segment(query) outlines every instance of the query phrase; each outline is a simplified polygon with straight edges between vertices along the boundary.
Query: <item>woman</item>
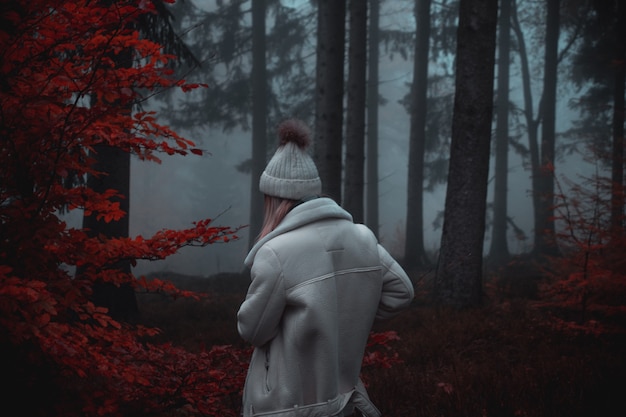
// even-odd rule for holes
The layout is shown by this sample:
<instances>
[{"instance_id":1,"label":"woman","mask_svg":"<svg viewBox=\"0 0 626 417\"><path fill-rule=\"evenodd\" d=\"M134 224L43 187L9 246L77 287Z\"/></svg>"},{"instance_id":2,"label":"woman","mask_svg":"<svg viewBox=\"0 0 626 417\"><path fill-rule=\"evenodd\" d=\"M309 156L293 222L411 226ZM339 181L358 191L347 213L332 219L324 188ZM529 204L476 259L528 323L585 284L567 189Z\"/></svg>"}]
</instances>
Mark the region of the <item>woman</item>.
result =
<instances>
[{"instance_id":1,"label":"woman","mask_svg":"<svg viewBox=\"0 0 626 417\"><path fill-rule=\"evenodd\" d=\"M347 416L360 411L365 417L377 417L381 414L370 401L359 377L364 351L374 320L392 317L411 303L415 293L410 280L398 263L379 245L373 233L363 225L353 223L351 215L329 198L320 197L321 183L317 169L307 150L310 141L307 126L296 120L288 120L279 126L279 147L260 178L260 189L265 195L265 220L260 236L245 260L245 265L251 269L251 282L247 295L238 312L238 330L243 339L255 346L244 388L243 401L243 416L312 417Z\"/></svg>"}]
</instances>

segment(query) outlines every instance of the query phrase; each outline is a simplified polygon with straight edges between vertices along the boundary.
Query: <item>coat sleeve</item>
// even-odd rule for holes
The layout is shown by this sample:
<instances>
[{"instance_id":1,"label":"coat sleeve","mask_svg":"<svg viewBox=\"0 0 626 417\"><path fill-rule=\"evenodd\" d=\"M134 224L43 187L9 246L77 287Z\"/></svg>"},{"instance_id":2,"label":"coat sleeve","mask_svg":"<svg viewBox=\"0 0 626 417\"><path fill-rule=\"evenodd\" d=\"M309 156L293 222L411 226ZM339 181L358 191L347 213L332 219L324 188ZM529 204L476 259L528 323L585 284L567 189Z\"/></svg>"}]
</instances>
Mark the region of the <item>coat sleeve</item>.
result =
<instances>
[{"instance_id":1,"label":"coat sleeve","mask_svg":"<svg viewBox=\"0 0 626 417\"><path fill-rule=\"evenodd\" d=\"M378 247L379 256L381 261L383 278L383 284L381 297L376 317L378 319L387 319L393 317L402 310L408 307L414 297L414 288L407 274L394 258L379 244Z\"/></svg>"},{"instance_id":2,"label":"coat sleeve","mask_svg":"<svg viewBox=\"0 0 626 417\"><path fill-rule=\"evenodd\" d=\"M240 336L246 341L257 347L266 343L276 336L286 303L285 298L284 283L281 265L276 255L271 249L264 246L257 253L251 269L251 276L252 280L245 299L241 305L237 314L237 325Z\"/></svg>"}]
</instances>

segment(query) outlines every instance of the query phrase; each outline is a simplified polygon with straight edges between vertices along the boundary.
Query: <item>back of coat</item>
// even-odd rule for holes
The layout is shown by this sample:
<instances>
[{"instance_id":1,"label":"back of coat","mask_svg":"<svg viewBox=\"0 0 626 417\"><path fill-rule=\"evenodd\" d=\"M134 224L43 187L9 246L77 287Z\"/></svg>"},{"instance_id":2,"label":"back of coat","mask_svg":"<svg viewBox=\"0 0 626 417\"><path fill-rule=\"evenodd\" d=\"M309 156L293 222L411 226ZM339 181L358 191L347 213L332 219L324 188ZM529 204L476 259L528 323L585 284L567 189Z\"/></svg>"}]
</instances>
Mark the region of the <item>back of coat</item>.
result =
<instances>
[{"instance_id":1,"label":"back of coat","mask_svg":"<svg viewBox=\"0 0 626 417\"><path fill-rule=\"evenodd\" d=\"M407 306L413 295L413 289L405 273L379 244L371 231L362 225L354 224L348 215L320 219L294 227L287 227L259 247L251 267L252 283L238 314L239 331L243 338L256 346L251 362L244 393L244 415L317 415L333 415L356 396L368 397L358 379L364 351L373 322L376 317L386 317Z\"/></svg>"},{"instance_id":2,"label":"back of coat","mask_svg":"<svg viewBox=\"0 0 626 417\"><path fill-rule=\"evenodd\" d=\"M286 356L293 355L293 360L298 362L299 376L303 388L302 402L309 403L332 398L339 392L346 392L355 387L360 371L362 359L368 336L378 308L382 287L381 270L376 241L369 230L345 220L327 220L306 226L277 238L277 245L284 245L276 253L283 264L287 304L285 314L284 331L285 341L296 349L287 348Z\"/></svg>"}]
</instances>

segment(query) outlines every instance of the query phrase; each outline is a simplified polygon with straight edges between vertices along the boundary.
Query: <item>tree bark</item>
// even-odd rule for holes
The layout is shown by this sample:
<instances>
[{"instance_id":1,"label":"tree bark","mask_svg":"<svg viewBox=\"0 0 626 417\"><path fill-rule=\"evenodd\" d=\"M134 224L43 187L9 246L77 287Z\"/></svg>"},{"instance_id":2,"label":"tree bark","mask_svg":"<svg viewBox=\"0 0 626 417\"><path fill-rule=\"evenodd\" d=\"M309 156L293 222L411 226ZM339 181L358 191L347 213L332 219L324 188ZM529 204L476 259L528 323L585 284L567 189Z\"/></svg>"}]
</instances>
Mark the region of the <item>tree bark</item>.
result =
<instances>
[{"instance_id":1,"label":"tree bark","mask_svg":"<svg viewBox=\"0 0 626 417\"><path fill-rule=\"evenodd\" d=\"M322 183L322 192L340 203L342 196L342 149L344 70L344 59L345 15L346 7L345 0L318 0L318 11L316 81L315 150L315 158Z\"/></svg>"},{"instance_id":2,"label":"tree bark","mask_svg":"<svg viewBox=\"0 0 626 417\"><path fill-rule=\"evenodd\" d=\"M498 67L496 113L495 148L495 176L492 235L491 246L489 254L489 261L493 266L501 265L507 262L510 256L508 247L507 234L508 165L509 124L509 81L510 49L511 17L511 0L500 0L500 7L498 49Z\"/></svg>"},{"instance_id":3,"label":"tree bark","mask_svg":"<svg viewBox=\"0 0 626 417\"><path fill-rule=\"evenodd\" d=\"M461 0L457 40L456 84L452 130L450 163L444 213L444 220L440 252L434 285L434 298L438 303L463 308L477 306L482 302L482 263L492 115L497 13L497 0Z\"/></svg>"},{"instance_id":4,"label":"tree bark","mask_svg":"<svg viewBox=\"0 0 626 417\"><path fill-rule=\"evenodd\" d=\"M554 210L555 142L555 130L556 116L558 48L560 17L560 0L548 0L547 5L545 52L544 71L544 92L541 105L541 155L539 171L535 173L538 177L536 193L539 206L537 214L538 228L535 232L535 254L541 256L548 255L553 256L559 254L555 238Z\"/></svg>"},{"instance_id":5,"label":"tree bark","mask_svg":"<svg viewBox=\"0 0 626 417\"><path fill-rule=\"evenodd\" d=\"M124 197L111 200L120 204L120 209L127 214L118 220L113 220L107 223L103 220L98 220L95 215L83 216L83 228L87 229L89 236L93 237L101 235L111 238L129 237L130 189L130 154L126 151L103 144L94 148L96 163L93 168L106 174L98 177L90 175L87 180L87 187L97 192L102 193L109 189L115 190ZM138 312L138 307L134 287L129 284L118 286L104 282L95 282L93 288L93 298L94 304L108 308L110 315L116 319L127 320L135 316ZM128 275L131 271L130 260L124 260L112 265L106 266Z\"/></svg>"},{"instance_id":6,"label":"tree bark","mask_svg":"<svg viewBox=\"0 0 626 417\"><path fill-rule=\"evenodd\" d=\"M366 224L374 233L377 237L379 234L379 173L378 166L379 160L378 143L379 139L378 130L379 84L379 56L380 30L379 26L380 12L380 0L370 0L369 39L367 98L367 151L366 155L367 173L366 214Z\"/></svg>"},{"instance_id":7,"label":"tree bark","mask_svg":"<svg viewBox=\"0 0 626 417\"><path fill-rule=\"evenodd\" d=\"M99 177L89 176L87 180L87 186L98 192L104 192L109 189L117 190L123 198L113 199L120 204L120 209L127 214L119 220L114 220L107 223L96 218L92 215L83 217L83 228L87 229L90 236L102 235L111 238L129 237L130 197L130 172L131 156L129 152L103 144L94 147L94 155L96 162L94 168L105 174ZM158 41L169 51L191 65L197 65L199 62L184 43L177 38L173 29L170 24L169 10L160 2L154 2L158 13L134 23L145 36ZM138 314L138 307L134 287L130 284L125 284L118 287L112 284L103 282L95 282L93 289L93 300L96 305L107 307L111 316L117 319L127 320ZM128 68L132 67L133 50L129 49L111 57L120 68ZM130 260L123 260L114 265L107 266L129 275L131 271ZM104 5L112 5L112 0L100 0ZM78 268L77 275L82 271Z\"/></svg>"},{"instance_id":8,"label":"tree bark","mask_svg":"<svg viewBox=\"0 0 626 417\"><path fill-rule=\"evenodd\" d=\"M130 195L130 152L117 148L112 147L104 143L94 147L94 156L95 160L94 169L102 174L98 176L88 175L87 180L87 187L99 193L103 193L110 189L116 190L122 197L111 200L119 203L119 207L125 214L122 218L108 222L98 220L95 214L84 216L82 226L87 232L90 237L102 235L108 238L118 238L129 237ZM93 286L93 298L94 304L107 308L111 316L118 320L129 320L138 314L138 307L134 287L130 284L124 284L119 286L106 282L95 282ZM130 68L132 63L133 50L127 49L113 58L118 66L124 68ZM113 265L107 265L107 268L115 269L123 274L130 274L131 270L130 260L122 260ZM82 269L78 268L77 275L81 273ZM131 111L130 105L127 111Z\"/></svg>"},{"instance_id":9,"label":"tree bark","mask_svg":"<svg viewBox=\"0 0 626 417\"><path fill-rule=\"evenodd\" d=\"M345 174L344 201L343 205L346 210L351 213L355 222L364 223L364 174L365 142L365 118L366 84L367 44L367 2L362 0L350 0L349 7L350 28L349 33L349 66L347 95Z\"/></svg>"},{"instance_id":10,"label":"tree bark","mask_svg":"<svg viewBox=\"0 0 626 417\"><path fill-rule=\"evenodd\" d=\"M265 0L254 0L252 4L252 53L253 57L252 70L252 164L250 216L249 247L252 247L261 229L263 220L263 197L259 189L259 180L266 164L267 142L267 82L266 59L266 29L265 25L266 9Z\"/></svg>"},{"instance_id":11,"label":"tree bark","mask_svg":"<svg viewBox=\"0 0 626 417\"><path fill-rule=\"evenodd\" d=\"M415 0L415 7L416 29L417 27L413 68L414 74L411 95L412 106L411 110L409 148L406 230L405 235L405 254L404 259L405 267L411 269L425 267L430 263L424 248L423 214L424 178L424 160L426 136L427 98L429 53L431 0Z\"/></svg>"}]
</instances>

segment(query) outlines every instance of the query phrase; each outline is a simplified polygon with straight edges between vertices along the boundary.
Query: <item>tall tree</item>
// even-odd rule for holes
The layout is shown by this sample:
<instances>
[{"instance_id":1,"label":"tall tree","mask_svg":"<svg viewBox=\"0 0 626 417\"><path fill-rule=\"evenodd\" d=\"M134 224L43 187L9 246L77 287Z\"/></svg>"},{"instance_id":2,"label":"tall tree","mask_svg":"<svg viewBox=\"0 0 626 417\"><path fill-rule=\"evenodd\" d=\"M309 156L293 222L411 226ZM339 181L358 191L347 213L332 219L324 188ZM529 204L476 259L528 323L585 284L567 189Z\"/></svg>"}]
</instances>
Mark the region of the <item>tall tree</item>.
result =
<instances>
[{"instance_id":1,"label":"tall tree","mask_svg":"<svg viewBox=\"0 0 626 417\"><path fill-rule=\"evenodd\" d=\"M321 179L324 193L340 202L342 197L342 148L344 73L344 57L345 19L346 7L345 0L319 0L318 6L317 47L315 107L315 156Z\"/></svg>"},{"instance_id":2,"label":"tall tree","mask_svg":"<svg viewBox=\"0 0 626 417\"><path fill-rule=\"evenodd\" d=\"M93 147L92 155L95 159L94 168L100 174L91 174L87 176L86 186L99 193L104 193L110 189L115 190L119 193L114 200L125 214L121 218L106 221L95 214L84 213L82 225L90 237L101 235L111 238L122 238L129 237L130 195L130 153L118 147L114 147L106 143L100 143ZM138 307L134 288L128 284L116 285L99 279L93 286L93 300L96 305L108 308L110 315L117 319L129 319L138 313ZM111 54L110 58L118 68L131 68L133 64L133 51L130 47L117 54ZM124 274L130 274L131 270L130 260L124 259L106 267ZM126 113L130 114L133 104L129 102L126 106ZM78 276L82 275L84 269L80 267L76 270ZM111 7L111 2L103 1L104 6ZM128 27L137 23L125 22ZM109 105L115 105L115 103L105 103Z\"/></svg>"},{"instance_id":3,"label":"tall tree","mask_svg":"<svg viewBox=\"0 0 626 417\"><path fill-rule=\"evenodd\" d=\"M185 39L203 64L201 68L190 72L186 69L185 79L209 84L211 88L198 92L198 99L179 102L172 106L175 124L182 126L196 125L220 128L227 132L237 129L248 131L251 127L252 106L251 87L253 26L251 22L252 3L238 0L227 2L215 2L215 7L206 10L197 8L186 9L179 19L186 22ZM287 116L297 116L304 119L312 118L314 84L311 82L313 66L308 58L312 53L309 40L310 32L314 30L315 20L312 16L314 9L305 7L299 9L283 6L283 2L266 0L266 71L268 79L267 103L268 127L272 127Z\"/></svg>"},{"instance_id":4,"label":"tall tree","mask_svg":"<svg viewBox=\"0 0 626 417\"><path fill-rule=\"evenodd\" d=\"M360 223L364 223L364 184L365 132L366 77L367 59L367 2L362 0L349 0L349 37L347 101L346 130L345 177L344 197L343 206L352 214L354 221Z\"/></svg>"},{"instance_id":5,"label":"tall tree","mask_svg":"<svg viewBox=\"0 0 626 417\"><path fill-rule=\"evenodd\" d=\"M251 131L252 152L250 156L236 166L241 172L250 173L251 191L248 243L252 245L260 230L262 219L262 197L258 190L258 180L267 160L266 151L268 138L274 137L273 127L286 117L298 117L306 120L312 118L313 92L311 68L304 55L309 54L307 38L312 28L305 23L312 20L296 9L284 6L278 1L262 0L248 3L241 1L219 2L207 10L192 7L183 9L178 19L187 22L186 35L189 43L200 59L205 65L186 74L185 79L209 84L211 88L198 92L198 100L189 100L181 103L177 101L173 111L172 122L174 126L219 127L226 132L240 129L246 132Z\"/></svg>"},{"instance_id":6,"label":"tall tree","mask_svg":"<svg viewBox=\"0 0 626 417\"><path fill-rule=\"evenodd\" d=\"M548 0L547 5L544 68L544 87L541 108L541 130L540 161L539 171L532 173L538 177L536 184L539 188L533 191L537 194L536 223L534 252L538 255L554 255L558 253L555 238L554 207L554 192L556 121L557 82L558 50L560 18L560 0Z\"/></svg>"},{"instance_id":7,"label":"tall tree","mask_svg":"<svg viewBox=\"0 0 626 417\"><path fill-rule=\"evenodd\" d=\"M526 128L528 139L528 150L530 162L532 195L534 222L534 228L535 240L539 230L539 207L537 190L539 189L539 176L534 174L539 170L539 152L538 129L542 112L540 107L537 118L534 114L534 107L532 89L531 72L528 53L525 40L524 32L521 26L518 14L517 2L513 0L513 6L511 10L512 28L516 36L517 45L519 52L522 80L523 100L524 104L523 111L526 122ZM541 107L542 102L538 103Z\"/></svg>"},{"instance_id":8,"label":"tall tree","mask_svg":"<svg viewBox=\"0 0 626 417\"><path fill-rule=\"evenodd\" d=\"M427 266L430 262L424 249L424 215L423 211L424 191L424 166L426 134L428 73L430 36L430 18L431 0L415 0L416 35L413 68L413 82L411 88L411 107L409 149L408 176L407 208L405 242L405 254L404 261L407 268L417 268Z\"/></svg>"},{"instance_id":9,"label":"tall tree","mask_svg":"<svg viewBox=\"0 0 626 417\"><path fill-rule=\"evenodd\" d=\"M480 305L482 292L482 269L483 245L492 117L497 16L497 0L461 0L457 36L456 80L450 161L440 253L434 284L434 295L437 302L463 308Z\"/></svg>"},{"instance_id":10,"label":"tall tree","mask_svg":"<svg viewBox=\"0 0 626 417\"><path fill-rule=\"evenodd\" d=\"M617 20L615 35L615 45L613 62L614 67L613 112L613 141L612 184L613 182L611 224L615 236L623 236L624 230L624 212L626 199L625 195L626 185L624 181L624 126L626 115L625 95L626 87L626 6L623 1L618 1L616 14Z\"/></svg>"},{"instance_id":11,"label":"tall tree","mask_svg":"<svg viewBox=\"0 0 626 417\"><path fill-rule=\"evenodd\" d=\"M615 237L623 233L624 221L624 106L626 46L626 5L623 1L615 0L607 1L587 0L565 2L575 16L585 16L582 27L583 37L574 55L572 68L576 69L570 72L571 80L583 91L575 104L580 116L569 135L573 139L573 143L584 143L592 149L594 155L603 167L611 169L611 213L610 226ZM566 20L565 25L572 24Z\"/></svg>"},{"instance_id":12,"label":"tall tree","mask_svg":"<svg viewBox=\"0 0 626 417\"><path fill-rule=\"evenodd\" d=\"M111 222L127 215L111 197L119 192L108 190L102 193L81 181L86 175L100 174L91 150L103 143L148 161L164 154L202 153L193 143L157 121L159 116L129 107L162 88L194 89L193 85L177 82L170 74L171 55L164 53L162 46L139 35L128 22L135 22L138 16L155 11L150 2L118 1L111 5L87 0L18 0L2 4L3 14L0 79L0 202L0 344L5 405L15 415L31 416L56 415L134 415L139 407L144 415L162 415L184 409L185 415L207 415L218 409L226 410L221 415L236 415L218 402L226 390L236 395L239 387L205 371L216 367L211 357L230 364L229 375L237 364L224 360L224 353L195 355L177 347L145 342L153 330L130 323L121 324L91 301L93 282L107 282L182 296L190 294L155 281L149 282L110 268L122 259L164 259L182 247L196 244L205 245L232 237L232 230L210 226L210 219L198 221L188 230L161 230L152 237L118 238L100 234L90 238L84 228L70 226L59 212L81 209ZM133 66L119 66L116 57L131 49L135 58ZM67 267L83 267L82 274L71 274ZM27 401L35 391L39 401Z\"/></svg>"},{"instance_id":13,"label":"tall tree","mask_svg":"<svg viewBox=\"0 0 626 417\"><path fill-rule=\"evenodd\" d=\"M543 69L544 73L544 80L536 116L533 101L532 69L529 61L529 54L525 39L525 31L521 24L517 2L514 0L511 9L511 23L519 55L522 80L523 102L523 113L525 121L528 140L528 155L530 163L534 225L534 247L533 254L540 255L544 252L543 245L544 240L549 244L554 241L542 232L546 224L543 218L553 209L541 199L545 192L545 180L553 182L553 174L552 167L548 166L549 178L540 176L542 171L543 149L539 142L539 128L545 112L544 107L547 103L545 90L552 87L545 73L546 66L544 61ZM555 65L553 77L556 81L556 72L558 65L567 55L569 50L576 42L580 35L581 19L572 28L569 37L558 55ZM545 14L546 3L534 3L541 8L531 13L533 22L537 20L535 16ZM551 29L552 37L554 39L554 29ZM588 11L581 14L582 17L587 15ZM547 41L541 43L547 48ZM548 208L547 212L541 208ZM554 24L554 19L549 20ZM548 218L548 222L554 223ZM525 3L527 7L530 3Z\"/></svg>"},{"instance_id":14,"label":"tall tree","mask_svg":"<svg viewBox=\"0 0 626 417\"><path fill-rule=\"evenodd\" d=\"M130 152L102 143L93 147L93 156L96 160L95 169L102 174L87 176L87 186L98 192L103 193L111 189L116 190L120 196L115 199L120 208L126 215L121 218L107 221L92 214L86 214L83 219L83 226L91 236L103 235L110 238L129 237L130 192ZM192 65L196 64L195 58L174 32L171 22L172 16L160 0L155 0L153 4L157 13L149 14L135 21L123 23L127 25L136 27L144 37L161 42L166 51L179 54L180 59ZM98 282L94 287L94 303L108 308L113 317L127 319L136 314L138 310L134 289L129 285L115 285L105 282ZM111 53L109 58L120 68L132 68L134 51L129 48L117 53ZM131 265L129 260L121 260L108 267L123 273L130 273ZM124 5L108 0L102 0L102 4L112 9L110 13L120 13ZM133 103L128 103L127 112L131 112Z\"/></svg>"},{"instance_id":15,"label":"tall tree","mask_svg":"<svg viewBox=\"0 0 626 417\"><path fill-rule=\"evenodd\" d=\"M509 135L509 87L510 57L511 23L511 0L500 0L498 48L498 65L496 110L495 149L495 181L494 192L492 236L489 260L493 265L499 265L505 263L510 256L507 239L507 220Z\"/></svg>"},{"instance_id":16,"label":"tall tree","mask_svg":"<svg viewBox=\"0 0 626 417\"><path fill-rule=\"evenodd\" d=\"M252 162L251 191L249 248L253 245L255 240L261 229L263 216L263 198L258 188L258 181L265 167L267 147L267 92L266 47L266 11L265 0L254 0L252 4L252 109Z\"/></svg>"},{"instance_id":17,"label":"tall tree","mask_svg":"<svg viewBox=\"0 0 626 417\"><path fill-rule=\"evenodd\" d=\"M455 36L458 24L458 1L442 4L431 0L430 11L430 28L428 58L429 62L428 69L426 104L427 115L421 115L426 118L423 139L422 175L423 179L420 198L422 203L415 205L423 211L422 220L407 219L407 223L412 222L424 230L414 229L411 233L405 226L406 238L421 242L425 239L408 235L418 233L424 235L425 225L424 201L428 193L445 184L447 179L452 115L454 96L454 75L453 64L455 60L456 46ZM414 89L411 84L401 102L411 118L415 115ZM432 227L440 229L443 218L443 211L437 212ZM410 44L414 51L416 46L416 34L414 30L411 34ZM414 193L418 188L409 181L407 191ZM415 250L415 245L408 243L408 250ZM407 210L411 199L407 194ZM414 257L405 261L410 262L418 258ZM433 263L426 253L426 260ZM422 267L429 264L422 262ZM416 73L414 68L414 83ZM415 164L410 164L413 170ZM407 245L405 241L405 254ZM415 54L411 54L415 60ZM409 135L413 135L414 129Z\"/></svg>"},{"instance_id":18,"label":"tall tree","mask_svg":"<svg viewBox=\"0 0 626 417\"><path fill-rule=\"evenodd\" d=\"M378 168L379 160L378 144L379 140L379 123L378 119L379 101L379 66L380 30L379 26L380 16L380 0L369 0L370 11L369 16L368 65L366 104L367 112L367 143L366 162L367 166L366 185L366 224L378 237L379 231L379 172Z\"/></svg>"}]
</instances>

